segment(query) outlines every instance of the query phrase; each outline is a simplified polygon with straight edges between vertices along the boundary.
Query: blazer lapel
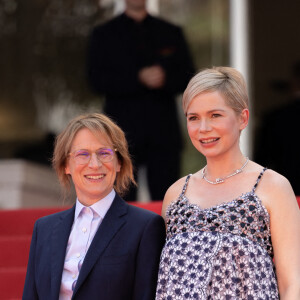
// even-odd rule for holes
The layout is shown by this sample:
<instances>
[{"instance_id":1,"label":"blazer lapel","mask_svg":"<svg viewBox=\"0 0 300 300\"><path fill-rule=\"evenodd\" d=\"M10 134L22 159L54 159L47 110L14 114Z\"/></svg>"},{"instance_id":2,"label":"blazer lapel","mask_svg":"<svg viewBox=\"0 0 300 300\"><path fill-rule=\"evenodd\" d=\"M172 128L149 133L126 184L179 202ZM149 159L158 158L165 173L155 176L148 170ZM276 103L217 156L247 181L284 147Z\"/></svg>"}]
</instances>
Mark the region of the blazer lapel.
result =
<instances>
[{"instance_id":1,"label":"blazer lapel","mask_svg":"<svg viewBox=\"0 0 300 300\"><path fill-rule=\"evenodd\" d=\"M121 218L127 213L128 204L117 195L116 195L114 200L111 206L99 227L89 248L83 263L75 288L73 295L74 296L81 285L98 259L106 248L115 235L126 222L125 218Z\"/></svg>"},{"instance_id":2,"label":"blazer lapel","mask_svg":"<svg viewBox=\"0 0 300 300\"><path fill-rule=\"evenodd\" d=\"M68 210L62 215L58 221L53 227L52 239L48 242L51 243L51 277L52 295L52 299L58 299L59 295L60 286L61 286L62 273L64 265L65 255L68 241L73 222L75 210L75 206Z\"/></svg>"}]
</instances>

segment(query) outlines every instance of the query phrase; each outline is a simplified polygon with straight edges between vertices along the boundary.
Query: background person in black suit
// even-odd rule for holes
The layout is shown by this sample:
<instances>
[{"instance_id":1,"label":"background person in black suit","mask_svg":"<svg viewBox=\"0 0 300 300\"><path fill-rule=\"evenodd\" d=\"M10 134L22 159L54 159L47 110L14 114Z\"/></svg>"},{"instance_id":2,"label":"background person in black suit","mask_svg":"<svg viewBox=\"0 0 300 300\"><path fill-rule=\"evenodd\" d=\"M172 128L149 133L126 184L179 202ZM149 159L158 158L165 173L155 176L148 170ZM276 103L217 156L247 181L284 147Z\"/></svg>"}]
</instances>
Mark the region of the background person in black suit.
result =
<instances>
[{"instance_id":1,"label":"background person in black suit","mask_svg":"<svg viewBox=\"0 0 300 300\"><path fill-rule=\"evenodd\" d=\"M68 187L73 182L77 197L76 203L71 209L41 218L35 223L31 245L25 285L22 300L29 300L39 299L46 300L63 300L67 299L82 300L92 299L111 300L153 300L155 296L159 260L165 237L165 227L162 217L154 213L128 204L120 197L133 179L132 166L127 147L127 143L123 131L107 117L101 114L91 114L77 117L72 120L64 131L58 136L54 150L53 165L63 186Z\"/></svg>"},{"instance_id":2,"label":"background person in black suit","mask_svg":"<svg viewBox=\"0 0 300 300\"><path fill-rule=\"evenodd\" d=\"M175 100L175 95L183 91L194 71L193 65L183 33L179 27L147 14L145 0L126 0L126 8L125 13L94 29L90 38L88 56L88 79L91 86L97 93L104 94L106 99L104 110L110 116L120 125L125 132L136 169L142 165L146 165L148 184L152 200L162 200L165 192L170 184L180 176L180 168L182 141ZM133 186L126 200L136 200L136 190Z\"/></svg>"},{"instance_id":3,"label":"background person in black suit","mask_svg":"<svg viewBox=\"0 0 300 300\"><path fill-rule=\"evenodd\" d=\"M300 162L298 141L299 137L300 121L300 61L294 64L292 68L292 76L288 82L280 82L280 88L287 88L289 95L285 105L275 109L265 114L262 120L262 124L258 131L259 135L256 145L256 159L259 163L271 168L287 177L291 184L296 195L300 196Z\"/></svg>"}]
</instances>

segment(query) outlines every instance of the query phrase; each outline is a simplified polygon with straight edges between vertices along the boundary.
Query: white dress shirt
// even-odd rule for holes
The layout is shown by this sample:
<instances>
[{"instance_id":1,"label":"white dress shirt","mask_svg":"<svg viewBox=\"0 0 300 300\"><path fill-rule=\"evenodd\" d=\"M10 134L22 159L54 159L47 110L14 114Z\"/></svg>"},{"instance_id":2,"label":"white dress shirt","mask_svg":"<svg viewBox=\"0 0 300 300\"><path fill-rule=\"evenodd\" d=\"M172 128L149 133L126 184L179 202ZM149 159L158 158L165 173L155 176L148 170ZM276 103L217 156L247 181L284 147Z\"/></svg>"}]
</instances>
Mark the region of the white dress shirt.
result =
<instances>
[{"instance_id":1,"label":"white dress shirt","mask_svg":"<svg viewBox=\"0 0 300 300\"><path fill-rule=\"evenodd\" d=\"M114 188L107 196L90 206L83 206L77 198L74 219L67 246L61 285L59 297L59 300L70 300L72 296L84 258L93 239L102 221L111 205L116 194Z\"/></svg>"}]
</instances>

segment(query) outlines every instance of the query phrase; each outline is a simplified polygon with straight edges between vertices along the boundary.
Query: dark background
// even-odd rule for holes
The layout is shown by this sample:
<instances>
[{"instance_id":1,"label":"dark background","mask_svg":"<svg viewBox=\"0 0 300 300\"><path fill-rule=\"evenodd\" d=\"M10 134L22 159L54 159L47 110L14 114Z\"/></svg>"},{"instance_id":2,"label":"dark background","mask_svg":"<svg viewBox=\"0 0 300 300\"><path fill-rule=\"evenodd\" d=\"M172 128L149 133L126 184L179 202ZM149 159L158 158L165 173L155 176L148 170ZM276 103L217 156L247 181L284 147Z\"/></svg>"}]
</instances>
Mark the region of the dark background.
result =
<instances>
[{"instance_id":1,"label":"dark background","mask_svg":"<svg viewBox=\"0 0 300 300\"><path fill-rule=\"evenodd\" d=\"M106 20L114 14L114 1L96 0L0 0L0 160L32 155L34 147L40 147L42 153L52 137L51 134L55 134L61 130L69 119L80 112L89 111L100 111L104 100L92 94L87 85L85 75L85 54L88 35L93 26ZM265 113L270 110L279 107L287 101L287 90L284 84L290 77L293 63L300 60L300 28L298 19L300 10L300 2L291 0L282 1L278 0L252 0L248 2L250 49L249 48L251 109L253 128L252 152L257 149L256 137ZM197 69L214 65L229 65L229 36L230 0L160 0L160 16L182 26L186 35ZM202 158L191 146L186 136L187 141L183 157L183 174L196 170L204 163ZM181 130L185 132L184 116ZM36 162L46 160L36 156Z\"/></svg>"}]
</instances>

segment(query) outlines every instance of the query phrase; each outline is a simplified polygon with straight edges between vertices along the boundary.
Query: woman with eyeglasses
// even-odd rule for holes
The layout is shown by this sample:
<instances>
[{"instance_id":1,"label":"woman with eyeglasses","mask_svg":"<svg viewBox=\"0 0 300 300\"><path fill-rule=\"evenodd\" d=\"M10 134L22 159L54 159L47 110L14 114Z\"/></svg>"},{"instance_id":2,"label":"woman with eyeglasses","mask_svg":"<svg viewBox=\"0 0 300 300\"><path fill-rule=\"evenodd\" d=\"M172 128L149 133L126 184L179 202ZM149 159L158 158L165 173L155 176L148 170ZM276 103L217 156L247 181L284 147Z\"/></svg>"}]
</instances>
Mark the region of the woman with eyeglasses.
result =
<instances>
[{"instance_id":1,"label":"woman with eyeglasses","mask_svg":"<svg viewBox=\"0 0 300 300\"><path fill-rule=\"evenodd\" d=\"M204 168L177 181L168 190L165 196L162 213L167 226L167 237L161 258L156 299L161 300L187 299L256 300L279 299L290 300L300 299L300 213L294 193L287 179L274 171L267 169L248 159L242 152L239 144L241 132L246 128L249 119L248 100L246 85L242 76L237 70L229 67L217 67L201 71L192 78L183 94L183 109L186 116L188 134L195 148L205 156L207 164ZM284 143L284 139L277 142Z\"/></svg>"},{"instance_id":2,"label":"woman with eyeglasses","mask_svg":"<svg viewBox=\"0 0 300 300\"><path fill-rule=\"evenodd\" d=\"M137 300L146 299L153 300L155 296L159 259L165 236L165 227L162 217L149 211L127 204L121 197L126 191L130 183L134 183L131 160L128 151L127 143L123 131L107 117L102 114L94 113L80 116L72 119L62 133L57 137L53 157L53 166L63 187L68 190L73 182L77 196L76 203L71 209L41 218L35 223L31 245L25 285L22 299L27 300L40 299L45 300L66 299Z\"/></svg>"}]
</instances>

